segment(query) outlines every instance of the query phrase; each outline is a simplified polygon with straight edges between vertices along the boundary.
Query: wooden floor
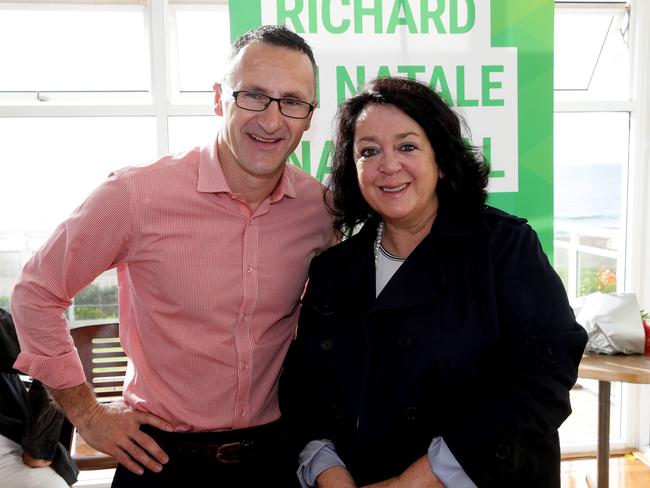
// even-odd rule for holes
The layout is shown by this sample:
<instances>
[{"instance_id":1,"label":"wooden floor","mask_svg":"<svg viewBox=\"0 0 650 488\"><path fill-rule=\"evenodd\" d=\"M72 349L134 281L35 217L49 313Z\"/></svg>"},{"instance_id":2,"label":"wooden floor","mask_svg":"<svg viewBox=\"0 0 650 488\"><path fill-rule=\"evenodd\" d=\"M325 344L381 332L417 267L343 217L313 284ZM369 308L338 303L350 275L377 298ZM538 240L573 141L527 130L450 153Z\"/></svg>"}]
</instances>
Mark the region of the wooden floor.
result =
<instances>
[{"instance_id":1,"label":"wooden floor","mask_svg":"<svg viewBox=\"0 0 650 488\"><path fill-rule=\"evenodd\" d=\"M629 453L628 455L610 458L610 488L646 488L650 487L650 467ZM592 479L596 480L596 463L595 459L581 459L577 460L563 461L561 464L561 484L562 488L587 488L586 475L590 474Z\"/></svg>"}]
</instances>

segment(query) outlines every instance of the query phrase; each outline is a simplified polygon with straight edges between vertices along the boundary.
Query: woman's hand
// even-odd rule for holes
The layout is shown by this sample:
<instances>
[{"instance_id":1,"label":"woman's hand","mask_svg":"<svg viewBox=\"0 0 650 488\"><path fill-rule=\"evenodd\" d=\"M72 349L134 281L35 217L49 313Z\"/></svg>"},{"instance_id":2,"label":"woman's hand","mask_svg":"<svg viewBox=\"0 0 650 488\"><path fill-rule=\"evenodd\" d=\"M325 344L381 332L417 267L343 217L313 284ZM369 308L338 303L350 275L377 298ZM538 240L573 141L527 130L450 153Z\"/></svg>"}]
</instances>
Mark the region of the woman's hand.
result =
<instances>
[{"instance_id":1,"label":"woman's hand","mask_svg":"<svg viewBox=\"0 0 650 488\"><path fill-rule=\"evenodd\" d=\"M436 475L432 472L428 457L425 455L416 461L399 476L383 481L369 485L363 488L445 488L444 484L438 479Z\"/></svg>"},{"instance_id":2,"label":"woman's hand","mask_svg":"<svg viewBox=\"0 0 650 488\"><path fill-rule=\"evenodd\" d=\"M352 477L347 469L341 466L334 466L327 469L320 474L316 479L316 488L358 488Z\"/></svg>"}]
</instances>

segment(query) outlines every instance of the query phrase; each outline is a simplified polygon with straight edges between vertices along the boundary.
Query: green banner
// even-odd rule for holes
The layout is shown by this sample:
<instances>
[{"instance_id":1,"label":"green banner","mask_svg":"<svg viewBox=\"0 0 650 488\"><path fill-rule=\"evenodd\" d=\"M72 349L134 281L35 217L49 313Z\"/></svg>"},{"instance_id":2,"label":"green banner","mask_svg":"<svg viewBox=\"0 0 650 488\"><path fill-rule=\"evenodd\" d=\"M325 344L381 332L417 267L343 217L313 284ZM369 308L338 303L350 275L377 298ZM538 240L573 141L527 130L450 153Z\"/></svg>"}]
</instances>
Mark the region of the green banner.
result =
<instances>
[{"instance_id":1,"label":"green banner","mask_svg":"<svg viewBox=\"0 0 650 488\"><path fill-rule=\"evenodd\" d=\"M554 2L549 0L376 0L240 0L230 2L231 39L235 39L246 30L265 24L286 25L303 36L313 47L318 65L319 107L310 128L289 161L325 182L329 174L332 140L332 121L337 105L366 82L376 77L395 75L415 78L428 84L445 98L452 107L467 120L471 131L467 135L473 144L481 148L491 164L489 203L519 216L526 217L537 231L547 253L552 256L553 228L552 118L553 114L553 28Z\"/></svg>"}]
</instances>

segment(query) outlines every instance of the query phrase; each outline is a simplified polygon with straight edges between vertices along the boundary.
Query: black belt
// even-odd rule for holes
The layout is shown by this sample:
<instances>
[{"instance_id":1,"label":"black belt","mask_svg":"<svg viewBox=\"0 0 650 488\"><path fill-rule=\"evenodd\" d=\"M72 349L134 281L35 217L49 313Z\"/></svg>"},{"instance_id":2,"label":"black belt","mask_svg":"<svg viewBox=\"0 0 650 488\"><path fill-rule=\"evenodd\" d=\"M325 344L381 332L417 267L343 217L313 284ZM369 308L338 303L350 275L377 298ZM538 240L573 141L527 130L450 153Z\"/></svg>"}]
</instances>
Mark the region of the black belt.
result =
<instances>
[{"instance_id":1,"label":"black belt","mask_svg":"<svg viewBox=\"0 0 650 488\"><path fill-rule=\"evenodd\" d=\"M240 441L236 442L223 444L206 444L181 442L173 446L174 451L179 455L195 457L198 456L216 460L218 464L234 464L239 463L254 456L254 442L248 441Z\"/></svg>"},{"instance_id":2,"label":"black belt","mask_svg":"<svg viewBox=\"0 0 650 488\"><path fill-rule=\"evenodd\" d=\"M219 464L236 464L255 459L265 450L267 456L276 449L281 449L286 444L287 434L280 421L269 424L240 430L209 432L166 432L147 425L140 426L142 430L153 438L170 457L175 454L184 457L201 458L214 461Z\"/></svg>"}]
</instances>

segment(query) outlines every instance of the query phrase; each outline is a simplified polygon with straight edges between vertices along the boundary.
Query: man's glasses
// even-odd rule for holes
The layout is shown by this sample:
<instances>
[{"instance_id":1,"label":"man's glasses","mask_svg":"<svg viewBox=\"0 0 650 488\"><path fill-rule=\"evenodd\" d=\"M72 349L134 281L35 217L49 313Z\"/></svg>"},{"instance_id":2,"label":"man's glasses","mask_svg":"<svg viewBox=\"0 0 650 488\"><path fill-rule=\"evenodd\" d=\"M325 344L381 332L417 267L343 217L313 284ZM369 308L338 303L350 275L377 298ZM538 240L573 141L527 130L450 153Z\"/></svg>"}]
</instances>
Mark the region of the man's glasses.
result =
<instances>
[{"instance_id":1,"label":"man's glasses","mask_svg":"<svg viewBox=\"0 0 650 488\"><path fill-rule=\"evenodd\" d=\"M297 119L306 119L315 107L311 104L307 102L291 98L275 98L258 92L250 91L240 90L238 91L233 91L232 94L238 107L246 110L259 112L267 109L271 102L277 102L281 113L285 116Z\"/></svg>"}]
</instances>

